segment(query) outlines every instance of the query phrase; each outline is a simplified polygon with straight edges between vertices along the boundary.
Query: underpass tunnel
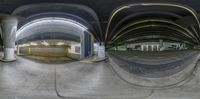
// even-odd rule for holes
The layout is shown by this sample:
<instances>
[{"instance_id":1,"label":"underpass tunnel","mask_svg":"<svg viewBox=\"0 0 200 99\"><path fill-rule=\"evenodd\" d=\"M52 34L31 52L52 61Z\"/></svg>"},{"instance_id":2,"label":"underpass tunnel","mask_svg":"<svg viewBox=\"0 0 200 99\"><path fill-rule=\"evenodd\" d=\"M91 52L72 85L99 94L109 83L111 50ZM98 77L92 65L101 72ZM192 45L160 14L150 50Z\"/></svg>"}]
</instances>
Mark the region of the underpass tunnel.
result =
<instances>
[{"instance_id":1,"label":"underpass tunnel","mask_svg":"<svg viewBox=\"0 0 200 99\"><path fill-rule=\"evenodd\" d=\"M80 49L79 53L80 53L79 57L81 57L78 59L82 59L87 57L92 56L93 52L92 50L93 50L91 43L93 42L93 38L91 34L87 33L87 28L83 26L79 25L71 20L68 20L60 18L55 18L46 18L35 20L32 22L26 24L20 28L17 32L16 36L16 40L17 44L22 43L27 43L22 41L30 41L46 39L61 39L75 42L79 42L77 44L78 49L77 47L76 49L73 47L73 50ZM74 45L68 45L70 46L76 46ZM56 47L55 45L54 47Z\"/></svg>"},{"instance_id":2,"label":"underpass tunnel","mask_svg":"<svg viewBox=\"0 0 200 99\"><path fill-rule=\"evenodd\" d=\"M190 7L185 5L169 3L136 3L134 4L129 4L116 8L110 16L107 27L105 37L105 43L110 62L113 67L114 71L123 79L128 82L135 85L148 87L152 88L162 88L171 86L176 84L190 77L190 73L194 72L196 65L187 65L189 61L193 64L199 59L198 51L198 47L200 42L200 38L199 29L200 31L199 17L198 13ZM192 53L198 54L197 56L193 56ZM187 71L187 74L183 73ZM172 79L175 78L176 80Z\"/></svg>"},{"instance_id":3,"label":"underpass tunnel","mask_svg":"<svg viewBox=\"0 0 200 99\"><path fill-rule=\"evenodd\" d=\"M12 50L10 47L8 50L4 50L9 52L5 52L4 59L10 61L15 60L14 55L14 49L15 43L16 41L17 45L20 40L28 38L33 37L33 35L38 35L38 38L39 36L41 40L43 34L51 32L51 33L49 34L48 33L46 38L44 36L43 39L57 39L56 38L56 36L60 34L60 33L64 35L59 35L63 37L62 39L66 39L66 41L69 37L72 41L79 41L80 45L80 59L82 59L91 56L93 51L92 52L93 47L91 43L93 42L93 38L91 34L88 33L86 27L81 27L81 24L80 26L75 23L74 23L69 20L62 19L58 18L47 18L45 19L40 19L33 22L28 23L23 26L18 30L16 32L16 36L15 41L12 42L12 45L9 46L11 47L13 46ZM68 38L63 38L65 37L63 36L68 35ZM32 40L36 40L38 39L36 36L36 38ZM8 42L7 40L6 45ZM13 35L15 36L14 33ZM21 42L24 43L26 42ZM8 56L5 55L7 54ZM48 34L49 36L48 38ZM55 34L56 33L58 34ZM77 39L78 37L78 40ZM11 52L13 53L10 53Z\"/></svg>"},{"instance_id":4,"label":"underpass tunnel","mask_svg":"<svg viewBox=\"0 0 200 99\"><path fill-rule=\"evenodd\" d=\"M199 33L198 35L199 27L199 17L196 11L191 8L183 5L174 4L156 3L141 3L137 4L132 4L123 6L116 9L110 17L107 28L105 39L108 44L110 43L110 44L119 42L124 41L130 41L138 38L140 39L153 38L147 36L155 36L154 40L155 39L160 37L158 36L162 36L173 40L172 41L176 39L180 41L180 40L188 44L194 45L198 45L199 43ZM184 23L187 18L187 24Z\"/></svg>"},{"instance_id":5,"label":"underpass tunnel","mask_svg":"<svg viewBox=\"0 0 200 99\"><path fill-rule=\"evenodd\" d=\"M94 40L98 42L101 38L100 33L100 28L98 20L98 18L95 13L94 11L89 8L81 5L71 4L61 4L57 3L59 4L36 4L25 6L20 7L13 11L13 15L2 17L6 19L2 19L2 28L3 32L2 33L4 45L4 56L3 61L11 61L16 60L15 57L14 52L15 44L18 44L18 41L25 39L34 35L40 35L38 36L41 40L42 35L46 33L50 33L49 37L45 38L45 37L42 39L52 39L56 38L56 36L63 33L67 35L68 35L68 37L63 34L63 38L59 37L63 39L69 39L73 41L77 41L77 37L79 38L80 48L80 59L85 59L83 58L89 57L93 55L93 44ZM34 8L39 9L41 10L38 12L34 10L29 11L29 10ZM63 10L67 7L70 8L67 10ZM56 8L57 6L61 7L57 10ZM47 8L51 5L51 9ZM16 16L21 16L19 17L14 17ZM86 13L81 13L81 12L85 12ZM38 6L40 7L42 8L38 8ZM37 40L37 38L34 39Z\"/></svg>"},{"instance_id":6,"label":"underpass tunnel","mask_svg":"<svg viewBox=\"0 0 200 99\"><path fill-rule=\"evenodd\" d=\"M25 58L34 60L39 62L52 63L54 64L59 63L65 63L77 61L81 59L81 48L80 37L78 36L71 35L64 33L42 33L44 34L40 34L32 35L23 39L17 41L16 44L15 50L17 55Z\"/></svg>"}]
</instances>

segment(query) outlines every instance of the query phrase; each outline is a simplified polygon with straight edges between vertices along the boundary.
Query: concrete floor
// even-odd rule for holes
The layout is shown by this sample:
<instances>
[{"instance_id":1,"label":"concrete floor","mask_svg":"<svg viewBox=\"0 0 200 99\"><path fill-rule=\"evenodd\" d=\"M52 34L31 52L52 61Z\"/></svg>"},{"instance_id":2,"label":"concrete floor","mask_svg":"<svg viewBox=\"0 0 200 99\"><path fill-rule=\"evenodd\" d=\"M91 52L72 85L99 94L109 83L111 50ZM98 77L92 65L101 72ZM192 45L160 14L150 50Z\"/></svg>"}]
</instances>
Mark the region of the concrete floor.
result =
<instances>
[{"instance_id":1,"label":"concrete floor","mask_svg":"<svg viewBox=\"0 0 200 99\"><path fill-rule=\"evenodd\" d=\"M71 62L78 61L78 59L73 59L66 56L67 57L49 57L37 56L25 55L27 56L22 56L23 58L28 59L33 61L42 63L55 64L62 64Z\"/></svg>"},{"instance_id":2,"label":"concrete floor","mask_svg":"<svg viewBox=\"0 0 200 99\"><path fill-rule=\"evenodd\" d=\"M200 54L198 51L188 50L190 51L177 51L157 52L139 52L135 51L125 52L121 52L117 51L113 52L109 52L110 59L109 59L114 71L123 79L129 83L134 84L139 86L143 86L153 88L163 89L164 88L170 88L176 86L180 86L180 85L188 80L196 69L196 65L198 60L199 60Z\"/></svg>"},{"instance_id":3,"label":"concrete floor","mask_svg":"<svg viewBox=\"0 0 200 99\"><path fill-rule=\"evenodd\" d=\"M0 99L63 99L61 98L68 99L128 99L200 99L200 68L193 74L191 78L188 82L181 86L168 89L147 89L132 85L122 80L112 69L109 63L102 62L90 64L78 62L75 62L63 64L51 64L39 63L21 57L17 57L17 61L9 63L0 62ZM200 63L197 64L200 65Z\"/></svg>"},{"instance_id":4,"label":"concrete floor","mask_svg":"<svg viewBox=\"0 0 200 99\"><path fill-rule=\"evenodd\" d=\"M115 63L119 65L119 67L132 74L135 74L140 76L147 77L157 78L169 76L177 73L183 70L187 67L193 63L195 64L199 57L200 56L198 51L186 51L162 52L139 52L135 51L125 52L115 51L117 52L110 52L109 55ZM195 67L195 65L191 66L189 67ZM139 55L135 55L133 54L137 54L140 53Z\"/></svg>"}]
</instances>

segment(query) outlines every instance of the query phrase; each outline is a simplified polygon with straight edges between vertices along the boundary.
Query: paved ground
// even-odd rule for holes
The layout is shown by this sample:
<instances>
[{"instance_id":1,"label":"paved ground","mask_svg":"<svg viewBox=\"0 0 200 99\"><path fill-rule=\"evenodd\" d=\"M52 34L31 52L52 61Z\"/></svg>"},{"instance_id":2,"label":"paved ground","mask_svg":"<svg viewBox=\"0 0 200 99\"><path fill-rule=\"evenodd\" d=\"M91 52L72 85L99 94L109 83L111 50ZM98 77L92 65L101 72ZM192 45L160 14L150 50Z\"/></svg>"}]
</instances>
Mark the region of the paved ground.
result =
<instances>
[{"instance_id":1,"label":"paved ground","mask_svg":"<svg viewBox=\"0 0 200 99\"><path fill-rule=\"evenodd\" d=\"M38 62L42 63L55 64L62 64L76 61L79 59L73 59L66 56L67 57L50 57L36 56L27 55L25 56L21 56L24 57L26 59L27 59Z\"/></svg>"},{"instance_id":2,"label":"paved ground","mask_svg":"<svg viewBox=\"0 0 200 99\"><path fill-rule=\"evenodd\" d=\"M161 90L164 86L166 88L170 88L175 86L179 86L190 78L192 74L196 68L197 61L199 60L200 54L198 51L194 51L190 50L191 51L182 51L159 52L137 52L133 51L127 52L116 51L114 52L109 52L110 59L109 59L114 71L123 79L129 83L141 86L144 86L152 88L161 88ZM165 57L160 57L160 56L164 56ZM137 56L134 55L137 54ZM132 55L132 57L129 56ZM169 58L171 57L172 59Z\"/></svg>"},{"instance_id":3,"label":"paved ground","mask_svg":"<svg viewBox=\"0 0 200 99\"><path fill-rule=\"evenodd\" d=\"M9 63L0 63L1 67L0 68L0 96L4 99L55 99L60 98L57 96L63 97L69 99L69 97L73 97L76 99L89 99L87 98L93 99L96 97L101 99L104 98L108 99L109 98L116 98L121 99L125 97L142 97L147 96L153 91L144 89L140 90L133 88L129 85L120 80L111 70L106 63L88 64L84 63L76 62L65 64L57 64L59 65L51 64L47 64L39 63L32 61L19 57L17 57L17 61ZM84 97L86 98L79 98Z\"/></svg>"},{"instance_id":4,"label":"paved ground","mask_svg":"<svg viewBox=\"0 0 200 99\"><path fill-rule=\"evenodd\" d=\"M109 54L110 56L113 60L115 62L122 68L128 72L134 74L146 77L151 77L155 78L169 76L181 71L184 69L194 61L199 57L199 52L197 51L184 51L176 52L178 51L170 52L148 52L150 53L144 52L136 52L134 51L130 52L116 51L114 52L110 52Z\"/></svg>"},{"instance_id":5,"label":"paved ground","mask_svg":"<svg viewBox=\"0 0 200 99\"><path fill-rule=\"evenodd\" d=\"M200 70L197 70L193 75L190 81L182 86L169 89L161 89L163 90L141 88L137 86L132 85L124 81L120 78L116 74L108 63L103 62L90 64L78 62L74 62L65 64L52 64L38 63L21 57L17 57L17 62L6 63L0 62L0 99L63 99L61 98L68 99L96 99L94 98L102 99L133 99L199 99L200 95Z\"/></svg>"},{"instance_id":6,"label":"paved ground","mask_svg":"<svg viewBox=\"0 0 200 99\"><path fill-rule=\"evenodd\" d=\"M186 57L196 52L197 54L197 51L187 50L183 50L185 51L172 51L156 52L150 52L134 51L110 51L109 54L112 54L120 56L121 58L125 58L127 60L132 61L137 63L148 64L153 64L153 65L157 64L161 64L173 62L181 59L184 57Z\"/></svg>"}]
</instances>

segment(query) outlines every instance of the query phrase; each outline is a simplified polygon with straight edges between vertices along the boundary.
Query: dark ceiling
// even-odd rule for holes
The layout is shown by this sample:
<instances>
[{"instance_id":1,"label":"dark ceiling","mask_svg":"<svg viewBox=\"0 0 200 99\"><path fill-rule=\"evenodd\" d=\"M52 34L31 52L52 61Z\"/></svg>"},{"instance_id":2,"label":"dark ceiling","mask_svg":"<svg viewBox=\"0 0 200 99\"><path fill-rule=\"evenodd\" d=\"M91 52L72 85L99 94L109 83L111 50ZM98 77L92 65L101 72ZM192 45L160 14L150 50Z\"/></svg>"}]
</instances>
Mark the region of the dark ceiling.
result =
<instances>
[{"instance_id":1,"label":"dark ceiling","mask_svg":"<svg viewBox=\"0 0 200 99\"><path fill-rule=\"evenodd\" d=\"M135 7L131 9L125 10L121 12L113 19L107 32L106 29L108 25L109 18L114 10L115 9L123 5L129 4L144 3L174 3L186 5L194 9L198 14L200 11L200 0L0 0L0 12L10 14L17 8L24 5L43 3L56 3L75 4L84 5L94 10L99 18L102 32L96 34L95 38L99 39L99 41L103 41L109 44L110 42L113 43L112 41L119 42L125 41L131 39L139 40L152 38L154 39L158 39L163 37L169 39L174 40L178 40L183 41L189 44L196 45L200 44L200 40L199 27L196 27L197 24L191 18L187 18L187 16L191 17L191 14L184 10L171 7L162 7L161 10L159 6L149 7L144 8L140 7ZM140 21L147 20L150 19L154 19L154 21L146 22L138 23L140 24L131 25L132 23L136 23ZM28 9L27 13L31 13ZM181 27L177 26L176 24L180 25ZM153 32L147 32L151 30ZM166 22L161 22L164 20ZM93 24L92 22L89 24ZM127 27L124 29L122 28ZM146 28L140 28L145 27ZM136 30L131 30L134 29Z\"/></svg>"},{"instance_id":2,"label":"dark ceiling","mask_svg":"<svg viewBox=\"0 0 200 99\"><path fill-rule=\"evenodd\" d=\"M190 6L197 11L200 12L200 1L198 0L1 0L0 3L0 12L7 13L12 13L12 11L18 7L22 6L23 5L39 3L72 3L85 5L91 8L96 12L99 17L102 23L103 22L107 22L109 16L113 10L119 6L126 4L134 3L149 2L162 2L177 3L184 4Z\"/></svg>"}]
</instances>

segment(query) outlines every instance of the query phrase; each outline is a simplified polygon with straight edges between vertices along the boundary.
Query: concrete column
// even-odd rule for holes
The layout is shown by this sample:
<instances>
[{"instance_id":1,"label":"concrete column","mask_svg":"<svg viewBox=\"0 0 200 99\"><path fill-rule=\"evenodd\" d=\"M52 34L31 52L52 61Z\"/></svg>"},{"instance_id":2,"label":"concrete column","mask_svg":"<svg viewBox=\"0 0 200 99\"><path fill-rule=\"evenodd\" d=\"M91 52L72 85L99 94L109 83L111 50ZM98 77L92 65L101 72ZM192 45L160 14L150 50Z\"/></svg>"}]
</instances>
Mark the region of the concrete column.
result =
<instances>
[{"instance_id":1,"label":"concrete column","mask_svg":"<svg viewBox=\"0 0 200 99\"><path fill-rule=\"evenodd\" d=\"M101 59L105 58L105 47L103 43L100 43L98 49L98 58L103 58Z\"/></svg>"},{"instance_id":2,"label":"concrete column","mask_svg":"<svg viewBox=\"0 0 200 99\"><path fill-rule=\"evenodd\" d=\"M141 45L141 51L144 51L144 45Z\"/></svg>"},{"instance_id":3,"label":"concrete column","mask_svg":"<svg viewBox=\"0 0 200 99\"><path fill-rule=\"evenodd\" d=\"M81 36L80 37L81 48L80 55L80 59L86 58L85 57L85 40L84 31L83 31Z\"/></svg>"},{"instance_id":4,"label":"concrete column","mask_svg":"<svg viewBox=\"0 0 200 99\"><path fill-rule=\"evenodd\" d=\"M81 59L91 56L93 52L92 53L93 49L92 47L94 46L92 45L94 41L91 40L93 40L92 36L85 31L83 31L83 32L80 39L81 39L81 58L80 56Z\"/></svg>"},{"instance_id":5,"label":"concrete column","mask_svg":"<svg viewBox=\"0 0 200 99\"><path fill-rule=\"evenodd\" d=\"M157 45L157 51L159 51L159 45Z\"/></svg>"},{"instance_id":6,"label":"concrete column","mask_svg":"<svg viewBox=\"0 0 200 99\"><path fill-rule=\"evenodd\" d=\"M160 49L160 51L164 51L166 49L165 42L164 44L163 40L159 40L160 45L159 43Z\"/></svg>"},{"instance_id":7,"label":"concrete column","mask_svg":"<svg viewBox=\"0 0 200 99\"><path fill-rule=\"evenodd\" d=\"M91 36L91 55L94 55L94 38L95 37Z\"/></svg>"},{"instance_id":8,"label":"concrete column","mask_svg":"<svg viewBox=\"0 0 200 99\"><path fill-rule=\"evenodd\" d=\"M4 50L4 56L2 60L3 61L12 61L16 60L14 50L15 52L15 40L17 28L18 22L17 18L9 16L8 16L4 18L1 23L2 24L2 28L4 36L3 35Z\"/></svg>"},{"instance_id":9,"label":"concrete column","mask_svg":"<svg viewBox=\"0 0 200 99\"><path fill-rule=\"evenodd\" d=\"M20 55L20 48L18 42L17 45L17 55Z\"/></svg>"},{"instance_id":10,"label":"concrete column","mask_svg":"<svg viewBox=\"0 0 200 99\"><path fill-rule=\"evenodd\" d=\"M154 51L154 45L151 45L151 51Z\"/></svg>"},{"instance_id":11,"label":"concrete column","mask_svg":"<svg viewBox=\"0 0 200 99\"><path fill-rule=\"evenodd\" d=\"M149 49L149 45L146 45L147 50L146 50L148 53Z\"/></svg>"}]
</instances>

